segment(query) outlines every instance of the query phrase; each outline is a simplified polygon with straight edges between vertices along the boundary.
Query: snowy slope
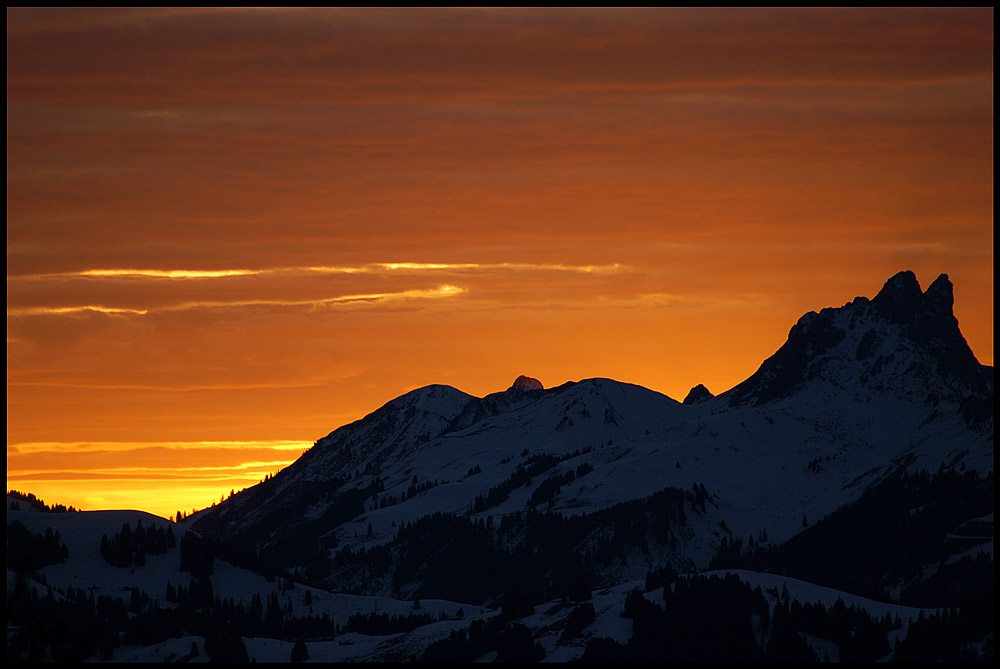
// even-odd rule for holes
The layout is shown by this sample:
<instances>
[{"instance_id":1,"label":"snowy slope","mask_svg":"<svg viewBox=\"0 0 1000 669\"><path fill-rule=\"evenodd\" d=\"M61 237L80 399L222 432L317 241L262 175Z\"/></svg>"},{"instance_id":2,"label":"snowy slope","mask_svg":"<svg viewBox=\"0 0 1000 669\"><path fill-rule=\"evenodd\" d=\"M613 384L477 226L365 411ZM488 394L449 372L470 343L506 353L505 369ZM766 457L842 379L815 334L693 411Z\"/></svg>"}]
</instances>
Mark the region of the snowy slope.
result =
<instances>
[{"instance_id":1,"label":"snowy slope","mask_svg":"<svg viewBox=\"0 0 1000 669\"><path fill-rule=\"evenodd\" d=\"M178 542L184 530L169 520L141 511L84 511L60 513L49 513L32 510L10 510L11 503L16 500L7 496L7 523L22 522L32 533L43 533L47 527L58 533L69 551L69 558L63 563L46 567L44 571L48 585L60 588L68 587L92 589L96 595L122 596L126 588L140 588L153 597L165 600L167 581L188 586L191 574L179 571L179 549L175 547L162 555L148 555L146 566L126 568L113 567L104 560L100 553L101 535L114 536L126 522L134 529L140 521L146 529L155 525L172 527Z\"/></svg>"}]
</instances>

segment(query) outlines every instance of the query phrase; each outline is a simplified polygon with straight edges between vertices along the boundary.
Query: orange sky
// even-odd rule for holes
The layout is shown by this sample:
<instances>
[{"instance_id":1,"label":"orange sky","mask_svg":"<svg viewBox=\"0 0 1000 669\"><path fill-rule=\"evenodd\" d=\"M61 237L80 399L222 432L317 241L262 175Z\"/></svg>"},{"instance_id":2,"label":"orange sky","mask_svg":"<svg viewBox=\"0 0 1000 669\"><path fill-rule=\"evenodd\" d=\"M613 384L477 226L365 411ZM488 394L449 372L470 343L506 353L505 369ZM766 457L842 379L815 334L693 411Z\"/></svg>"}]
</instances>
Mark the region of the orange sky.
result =
<instances>
[{"instance_id":1,"label":"orange sky","mask_svg":"<svg viewBox=\"0 0 1000 669\"><path fill-rule=\"evenodd\" d=\"M925 288L942 271L955 282L955 316L979 361L993 365L993 10L695 10L231 10L7 10L7 485L47 500L87 508L139 508L164 515L203 507L287 464L315 440L416 386L444 382L477 396L504 389L521 373L550 385L597 376L637 383L680 399L698 382L720 393L750 375L804 312L875 294L889 275L911 268Z\"/></svg>"}]
</instances>

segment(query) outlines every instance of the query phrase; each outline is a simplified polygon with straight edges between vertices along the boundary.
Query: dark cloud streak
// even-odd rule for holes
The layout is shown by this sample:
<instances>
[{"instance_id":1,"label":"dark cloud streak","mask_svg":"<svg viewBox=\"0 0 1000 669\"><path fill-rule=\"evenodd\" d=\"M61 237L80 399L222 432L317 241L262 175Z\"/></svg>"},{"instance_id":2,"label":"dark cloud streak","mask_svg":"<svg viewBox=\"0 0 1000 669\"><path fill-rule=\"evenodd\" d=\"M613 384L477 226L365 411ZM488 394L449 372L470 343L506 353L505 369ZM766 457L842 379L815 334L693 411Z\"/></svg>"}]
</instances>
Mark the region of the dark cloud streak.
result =
<instances>
[{"instance_id":1,"label":"dark cloud streak","mask_svg":"<svg viewBox=\"0 0 1000 669\"><path fill-rule=\"evenodd\" d=\"M159 15L152 11L141 24L117 22L113 11L105 25L84 13L79 30L66 20L55 32L8 31L8 98L56 104L183 105L259 101L265 104L336 104L394 90L431 99L472 90L511 98L537 89L666 88L749 83L760 85L789 84L913 83L989 76L992 71L992 9L943 9L877 10L866 9L734 10L526 10L238 11Z\"/></svg>"}]
</instances>

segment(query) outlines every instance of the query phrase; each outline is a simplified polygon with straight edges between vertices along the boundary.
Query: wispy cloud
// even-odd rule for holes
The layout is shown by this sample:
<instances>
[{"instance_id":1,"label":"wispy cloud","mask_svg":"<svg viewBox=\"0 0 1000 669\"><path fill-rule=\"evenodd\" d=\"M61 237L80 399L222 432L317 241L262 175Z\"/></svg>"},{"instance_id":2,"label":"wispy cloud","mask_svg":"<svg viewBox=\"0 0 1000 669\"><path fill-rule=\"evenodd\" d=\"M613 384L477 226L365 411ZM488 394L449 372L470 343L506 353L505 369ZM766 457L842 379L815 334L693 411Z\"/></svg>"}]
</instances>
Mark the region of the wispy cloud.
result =
<instances>
[{"instance_id":1,"label":"wispy cloud","mask_svg":"<svg viewBox=\"0 0 1000 669\"><path fill-rule=\"evenodd\" d=\"M263 441L180 441L158 442L97 441L85 442L32 442L8 445L8 452L12 451L25 455L43 453L59 453L112 452L129 451L154 447L176 450L196 450L204 449L227 450L266 449L281 451L304 451L313 445L312 441L290 440L267 440Z\"/></svg>"},{"instance_id":2,"label":"wispy cloud","mask_svg":"<svg viewBox=\"0 0 1000 669\"><path fill-rule=\"evenodd\" d=\"M27 472L6 475L8 481L59 481L63 480L84 481L89 480L100 481L135 480L158 481L162 480L181 481L227 481L235 474L250 474L261 475L279 470L294 462L293 458L286 460L262 461L243 463L231 466L191 467L147 468L141 467L106 469L91 469Z\"/></svg>"},{"instance_id":3,"label":"wispy cloud","mask_svg":"<svg viewBox=\"0 0 1000 669\"><path fill-rule=\"evenodd\" d=\"M8 285L23 287L58 282L57 286L65 286L67 282L103 282L126 282L131 285L141 282L219 282L253 278L263 281L342 275L371 276L373 281L395 276L436 275L445 279L459 275L467 277L488 277L497 273L530 276L540 273L587 275L606 275L626 272L630 267L621 263L585 264L506 262L495 263L402 262L382 262L352 265L310 265L267 268L190 269L118 268L94 268L79 271L8 276ZM80 315L89 313L125 317L182 311L260 308L304 308L318 310L356 303L374 303L437 299L457 297L467 292L467 288L449 283L443 283L433 288L418 288L390 291L358 292L328 297L292 298L285 299L280 296L263 298L182 300L156 306L119 306L112 304L91 303L53 306L31 305L8 307L7 317ZM270 284L255 284L254 292Z\"/></svg>"},{"instance_id":4,"label":"wispy cloud","mask_svg":"<svg viewBox=\"0 0 1000 669\"><path fill-rule=\"evenodd\" d=\"M414 289L392 292L353 294L324 298L284 300L280 299L212 300L191 301L147 309L133 309L95 305L68 306L62 307L21 307L7 310L7 316L52 316L88 313L101 313L114 316L126 316L205 309L235 309L257 307L308 307L312 309L330 308L339 305L361 302L380 302L413 299L432 299L453 297L464 293L465 289L452 285L442 285L431 289Z\"/></svg>"},{"instance_id":5,"label":"wispy cloud","mask_svg":"<svg viewBox=\"0 0 1000 669\"><path fill-rule=\"evenodd\" d=\"M461 287L450 285L443 285L432 289L412 289L403 291L346 295L320 299L284 300L265 300L261 299L229 301L195 301L163 307L160 311L179 311L202 308L224 308L265 306L288 307L306 306L316 308L354 302L374 302L407 299L427 299L451 297L462 294L465 290Z\"/></svg>"},{"instance_id":6,"label":"wispy cloud","mask_svg":"<svg viewBox=\"0 0 1000 669\"><path fill-rule=\"evenodd\" d=\"M6 312L8 316L64 315L68 315L84 313L101 313L109 315L146 315L150 311L145 309L134 309L104 306L100 305L81 305L79 306L57 307L26 307L10 309Z\"/></svg>"},{"instance_id":7,"label":"wispy cloud","mask_svg":"<svg viewBox=\"0 0 1000 669\"><path fill-rule=\"evenodd\" d=\"M135 278L139 277L177 279L203 279L255 275L263 273L259 270L234 269L230 270L166 270L144 269L95 269L72 273L68 273L49 275L55 277L98 277L107 278L122 277Z\"/></svg>"},{"instance_id":8,"label":"wispy cloud","mask_svg":"<svg viewBox=\"0 0 1000 669\"><path fill-rule=\"evenodd\" d=\"M512 262L492 263L384 262L341 266L299 266L255 269L241 268L214 270L188 269L157 269L123 268L90 269L73 272L38 274L8 277L8 280L33 280L86 278L109 279L154 279L199 280L273 275L292 276L343 274L368 274L436 272L445 271L476 272L507 271L517 272L532 271L581 273L611 273L623 271L628 268L620 263L604 264L521 263Z\"/></svg>"}]
</instances>

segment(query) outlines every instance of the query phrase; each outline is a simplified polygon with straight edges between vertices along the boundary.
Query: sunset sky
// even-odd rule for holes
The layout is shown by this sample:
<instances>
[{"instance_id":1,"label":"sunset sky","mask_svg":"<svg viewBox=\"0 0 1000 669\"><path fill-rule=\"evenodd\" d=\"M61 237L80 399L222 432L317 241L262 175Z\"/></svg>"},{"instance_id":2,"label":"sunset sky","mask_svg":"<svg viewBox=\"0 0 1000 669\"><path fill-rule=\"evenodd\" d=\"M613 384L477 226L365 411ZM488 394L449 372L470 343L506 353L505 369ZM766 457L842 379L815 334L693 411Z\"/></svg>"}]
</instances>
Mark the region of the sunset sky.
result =
<instances>
[{"instance_id":1,"label":"sunset sky","mask_svg":"<svg viewBox=\"0 0 1000 669\"><path fill-rule=\"evenodd\" d=\"M596 376L639 384L681 400L698 382L719 394L746 378L779 347L801 314L875 294L896 271L913 269L924 289L942 272L955 283L955 314L979 362L993 365L993 10L409 9L266 10L262 9L7 9L7 486L82 509L137 508L165 515L205 507L290 463L318 438L416 387L441 382L478 396L505 389L522 373L549 386Z\"/></svg>"}]
</instances>

